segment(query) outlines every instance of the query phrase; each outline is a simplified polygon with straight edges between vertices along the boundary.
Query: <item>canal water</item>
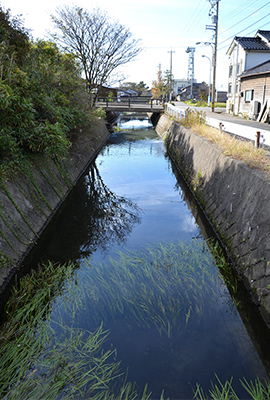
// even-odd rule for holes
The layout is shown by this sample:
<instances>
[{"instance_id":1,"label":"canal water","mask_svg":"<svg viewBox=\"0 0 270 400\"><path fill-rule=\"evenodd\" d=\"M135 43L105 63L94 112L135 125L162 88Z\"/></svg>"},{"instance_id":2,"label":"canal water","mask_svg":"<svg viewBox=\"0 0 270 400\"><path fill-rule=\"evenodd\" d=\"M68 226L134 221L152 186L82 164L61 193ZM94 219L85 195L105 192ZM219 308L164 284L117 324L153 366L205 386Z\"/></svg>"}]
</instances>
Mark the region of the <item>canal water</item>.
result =
<instances>
[{"instance_id":1,"label":"canal water","mask_svg":"<svg viewBox=\"0 0 270 400\"><path fill-rule=\"evenodd\" d=\"M136 382L140 393L148 383L148 391L152 392L151 399L159 399L163 391L165 399L192 399L198 383L206 393L211 387L210 382L225 381L233 378L233 386L240 399L250 398L239 381L244 379L251 380L267 378L267 361L262 358L255 337L251 337L247 317L244 323L237 308L241 308L240 300L230 294L233 288L228 289L224 279L209 249L207 238L211 234L192 197L168 156L163 142L156 134L147 118L133 115L123 115L107 143L76 186L38 248L38 254L32 253L32 259L66 262L70 260L80 263L76 273L76 282L70 283L72 296L64 293L53 302L51 314L51 329L60 335L64 325L86 332L94 332L101 326L108 334L103 351L115 349L115 360L121 362L120 369L127 381Z\"/></svg>"}]
</instances>

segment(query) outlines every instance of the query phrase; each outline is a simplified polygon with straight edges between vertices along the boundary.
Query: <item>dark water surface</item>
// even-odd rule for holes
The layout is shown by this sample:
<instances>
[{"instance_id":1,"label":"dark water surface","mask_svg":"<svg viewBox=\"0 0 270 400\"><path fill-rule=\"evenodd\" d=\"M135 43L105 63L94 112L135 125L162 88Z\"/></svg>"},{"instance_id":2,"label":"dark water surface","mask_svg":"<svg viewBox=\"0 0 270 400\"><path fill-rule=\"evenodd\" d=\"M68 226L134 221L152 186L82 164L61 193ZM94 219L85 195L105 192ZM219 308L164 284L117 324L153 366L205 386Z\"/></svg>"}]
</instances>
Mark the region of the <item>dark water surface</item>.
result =
<instances>
[{"instance_id":1,"label":"dark water surface","mask_svg":"<svg viewBox=\"0 0 270 400\"><path fill-rule=\"evenodd\" d=\"M112 133L107 144L79 182L55 221L49 234L43 241L37 257L56 261L79 260L82 267L78 270L77 295L70 302L70 307L61 305L61 298L54 304L52 320L61 320L76 327L93 331L102 323L105 330L109 331L107 346L117 348L117 357L123 371L128 370L128 380L136 381L141 389L147 383L153 399L159 399L163 388L165 396L171 399L191 399L197 382L207 391L216 374L222 382L233 377L233 385L241 399L249 398L238 380L244 378L248 380L267 377L267 372L254 344L255 338L251 339L210 252L206 244L207 226L203 225L194 203L180 178L176 178L170 159L166 155L164 145L153 130L148 128L149 122L127 118L120 127L129 130ZM76 306L71 316L70 310L73 302Z\"/></svg>"}]
</instances>

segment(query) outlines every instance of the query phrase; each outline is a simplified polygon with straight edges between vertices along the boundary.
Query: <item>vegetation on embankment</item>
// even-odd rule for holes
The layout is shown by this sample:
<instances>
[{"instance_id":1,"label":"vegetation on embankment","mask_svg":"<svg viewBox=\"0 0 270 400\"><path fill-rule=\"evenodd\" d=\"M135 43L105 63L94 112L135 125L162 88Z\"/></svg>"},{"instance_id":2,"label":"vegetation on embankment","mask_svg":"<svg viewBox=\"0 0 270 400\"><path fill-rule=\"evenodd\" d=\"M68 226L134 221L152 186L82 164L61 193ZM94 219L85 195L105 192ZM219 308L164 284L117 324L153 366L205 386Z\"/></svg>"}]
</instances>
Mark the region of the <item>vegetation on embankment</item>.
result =
<instances>
[{"instance_id":1,"label":"vegetation on embankment","mask_svg":"<svg viewBox=\"0 0 270 400\"><path fill-rule=\"evenodd\" d=\"M80 76L80 69L73 55L61 52L53 42L41 40L32 41L28 31L23 28L20 19L11 17L9 11L4 12L0 7L0 58L1 62L0 75L0 172L1 180L19 171L38 155L45 154L54 159L63 158L68 153L74 133L79 129L82 122L87 125L91 120L88 106L89 102L84 83Z\"/></svg>"},{"instance_id":2,"label":"vegetation on embankment","mask_svg":"<svg viewBox=\"0 0 270 400\"><path fill-rule=\"evenodd\" d=\"M206 124L205 119L205 114L197 110L193 111L191 109L187 109L186 115L180 121L181 125L185 126L195 133L198 134L214 144L226 155L237 160L243 161L247 165L252 168L257 169L265 173L270 178L270 161L266 151L262 148L257 149L252 142L238 139L229 134L221 131Z\"/></svg>"},{"instance_id":3,"label":"vegetation on embankment","mask_svg":"<svg viewBox=\"0 0 270 400\"><path fill-rule=\"evenodd\" d=\"M5 12L0 6L0 168L0 283L0 292L11 277L12 271L35 242L55 211L63 201L91 158L104 141L108 133L104 121L96 117L105 117L102 110L92 111L89 106L89 94L81 77L81 72L74 56L60 51L55 43L42 40L33 41L18 18L12 18L9 11Z\"/></svg>"},{"instance_id":4,"label":"vegetation on embankment","mask_svg":"<svg viewBox=\"0 0 270 400\"><path fill-rule=\"evenodd\" d=\"M208 102L205 100L200 100L196 101L192 100L188 100L183 102L186 104L189 104L193 106L200 107L206 107L208 106ZM226 103L222 102L215 102L215 107L222 108L226 108Z\"/></svg>"}]
</instances>

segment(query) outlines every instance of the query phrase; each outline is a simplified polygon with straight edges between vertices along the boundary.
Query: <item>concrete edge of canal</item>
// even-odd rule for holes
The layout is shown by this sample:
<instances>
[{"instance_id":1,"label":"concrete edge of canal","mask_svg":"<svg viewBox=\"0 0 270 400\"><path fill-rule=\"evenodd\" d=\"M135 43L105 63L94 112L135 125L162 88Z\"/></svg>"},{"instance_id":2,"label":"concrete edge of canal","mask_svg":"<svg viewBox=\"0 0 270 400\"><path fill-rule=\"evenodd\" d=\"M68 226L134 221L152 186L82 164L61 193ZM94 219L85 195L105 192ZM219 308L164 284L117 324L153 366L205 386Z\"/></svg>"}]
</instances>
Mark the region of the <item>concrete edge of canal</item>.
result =
<instances>
[{"instance_id":1,"label":"concrete edge of canal","mask_svg":"<svg viewBox=\"0 0 270 400\"><path fill-rule=\"evenodd\" d=\"M221 239L229 256L233 259L238 274L243 280L246 287L250 290L253 299L260 309L262 315L269 327L270 324L270 215L269 209L270 189L270 183L262 172L247 167L244 163L225 156L216 146L175 122L164 114L160 118L156 127L156 131L161 137L165 137L168 150L195 194L213 227Z\"/></svg>"},{"instance_id":2,"label":"concrete edge of canal","mask_svg":"<svg viewBox=\"0 0 270 400\"><path fill-rule=\"evenodd\" d=\"M65 160L60 163L56 163L46 157L42 157L32 168L28 176L21 176L12 181L5 182L5 186L0 188L0 199L1 203L0 220L0 255L2 263L6 257L12 260L11 265L0 268L0 294L3 292L14 275L25 257L29 252L41 234L74 186L76 182L85 170L89 164L96 156L106 140L109 134L105 121L101 119L96 119L88 130L76 134L73 139L71 148L69 153Z\"/></svg>"}]
</instances>

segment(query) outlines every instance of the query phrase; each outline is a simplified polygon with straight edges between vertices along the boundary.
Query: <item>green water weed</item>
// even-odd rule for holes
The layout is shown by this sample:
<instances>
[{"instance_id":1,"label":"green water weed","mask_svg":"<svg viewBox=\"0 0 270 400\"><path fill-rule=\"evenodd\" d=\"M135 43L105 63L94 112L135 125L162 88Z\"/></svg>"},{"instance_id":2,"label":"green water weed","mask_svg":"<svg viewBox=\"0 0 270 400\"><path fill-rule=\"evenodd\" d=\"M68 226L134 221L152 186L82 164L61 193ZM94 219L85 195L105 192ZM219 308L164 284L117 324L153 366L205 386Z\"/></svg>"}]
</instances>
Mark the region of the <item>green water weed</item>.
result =
<instances>
[{"instance_id":1,"label":"green water weed","mask_svg":"<svg viewBox=\"0 0 270 400\"><path fill-rule=\"evenodd\" d=\"M251 381L249 382L245 379L242 380L244 381L240 381L243 386L247 392L252 398L254 400L266 400L270 399L270 382L265 380L266 381L262 382L257 378L254 383Z\"/></svg>"}]
</instances>

